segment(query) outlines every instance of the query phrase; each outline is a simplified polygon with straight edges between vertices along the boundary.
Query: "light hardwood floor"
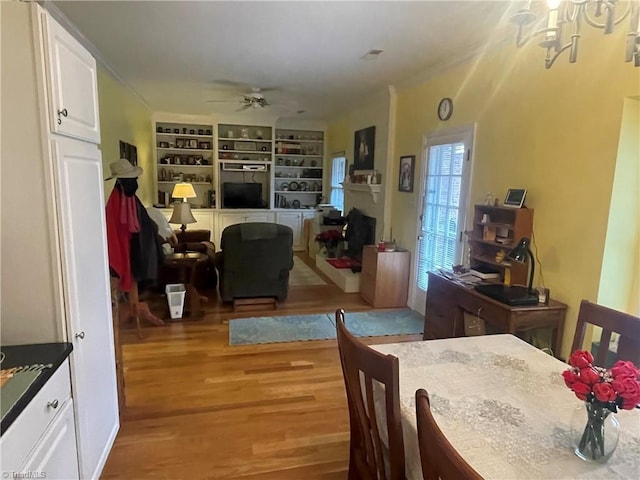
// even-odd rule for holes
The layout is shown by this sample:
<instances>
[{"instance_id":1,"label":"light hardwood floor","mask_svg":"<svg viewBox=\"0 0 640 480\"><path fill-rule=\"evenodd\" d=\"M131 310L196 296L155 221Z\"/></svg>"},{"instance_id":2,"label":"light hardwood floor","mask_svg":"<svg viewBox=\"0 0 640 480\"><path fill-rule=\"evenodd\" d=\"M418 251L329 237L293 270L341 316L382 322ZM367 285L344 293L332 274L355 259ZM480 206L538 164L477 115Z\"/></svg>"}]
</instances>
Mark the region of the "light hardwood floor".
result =
<instances>
[{"instance_id":1,"label":"light hardwood floor","mask_svg":"<svg viewBox=\"0 0 640 480\"><path fill-rule=\"evenodd\" d=\"M132 325L121 328L125 373L127 406L116 442L103 472L103 478L134 479L150 478L183 479L222 479L283 480L346 479L349 431L347 406L336 340L240 346L228 346L228 320L232 318L271 315L289 315L330 312L343 307L347 312L370 310L369 306L356 294L344 294L325 277L328 286L290 287L289 299L275 311L258 311L233 314L231 307L209 300L203 320L174 323L167 326L144 328L145 339L139 340ZM421 339L421 335L369 338L367 343L380 343Z\"/></svg>"}]
</instances>

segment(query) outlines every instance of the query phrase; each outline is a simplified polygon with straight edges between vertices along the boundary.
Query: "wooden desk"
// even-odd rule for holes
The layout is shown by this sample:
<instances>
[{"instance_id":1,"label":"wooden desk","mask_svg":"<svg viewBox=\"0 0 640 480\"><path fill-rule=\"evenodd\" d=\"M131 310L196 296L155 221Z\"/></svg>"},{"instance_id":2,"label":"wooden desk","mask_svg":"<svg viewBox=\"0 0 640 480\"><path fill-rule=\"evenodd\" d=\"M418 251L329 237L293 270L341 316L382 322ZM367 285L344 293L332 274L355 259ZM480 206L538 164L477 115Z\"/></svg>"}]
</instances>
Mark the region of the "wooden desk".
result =
<instances>
[{"instance_id":1,"label":"wooden desk","mask_svg":"<svg viewBox=\"0 0 640 480\"><path fill-rule=\"evenodd\" d=\"M438 339L464 336L464 312L476 315L505 333L515 334L522 331L548 327L553 329L552 340L553 353L557 358L560 354L567 305L550 299L549 305L540 304L531 306L510 306L481 294L472 288L467 288L436 273L429 271L425 314L424 339Z\"/></svg>"}]
</instances>

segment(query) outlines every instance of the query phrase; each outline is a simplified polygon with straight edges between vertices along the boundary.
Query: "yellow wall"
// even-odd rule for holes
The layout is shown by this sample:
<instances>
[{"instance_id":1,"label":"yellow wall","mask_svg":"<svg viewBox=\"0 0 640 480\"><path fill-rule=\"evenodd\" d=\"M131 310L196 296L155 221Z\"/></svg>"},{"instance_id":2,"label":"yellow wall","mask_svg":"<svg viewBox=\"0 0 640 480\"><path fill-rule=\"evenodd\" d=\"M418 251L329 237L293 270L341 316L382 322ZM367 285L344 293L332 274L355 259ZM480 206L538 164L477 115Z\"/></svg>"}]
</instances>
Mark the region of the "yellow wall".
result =
<instances>
[{"instance_id":1,"label":"yellow wall","mask_svg":"<svg viewBox=\"0 0 640 480\"><path fill-rule=\"evenodd\" d=\"M525 187L529 190L526 205L535 210L534 219L535 238L546 284L552 297L569 305L562 353L567 355L573 333L580 299L597 299L624 99L640 93L640 70L623 61L625 34L622 28L617 34L603 38L600 32L584 39L577 64L568 64L565 55L549 71L543 68L543 51L534 42L522 49L510 47L481 59L476 63L461 66L417 86L398 91L398 104L395 163L399 155L416 154L418 161L416 172L420 172L423 159L421 147L425 134L456 126L477 124L470 203L481 203L488 191L502 199L508 187ZM394 191L392 227L395 235L413 251L416 235L416 201L409 196ZM442 97L453 97L455 110L449 122L438 122L435 109Z\"/></svg>"},{"instance_id":2,"label":"yellow wall","mask_svg":"<svg viewBox=\"0 0 640 480\"><path fill-rule=\"evenodd\" d=\"M101 146L104 174L105 178L110 177L109 164L119 158L119 141L122 140L137 147L138 165L142 167L144 171L138 182L139 186L137 195L145 205L150 206L156 201L153 186L152 128L151 117L151 112L146 106L103 67L98 67L98 84L101 136ZM114 181L106 181L105 186L105 195L109 195L113 189Z\"/></svg>"},{"instance_id":3,"label":"yellow wall","mask_svg":"<svg viewBox=\"0 0 640 480\"><path fill-rule=\"evenodd\" d=\"M621 126L618 151L608 223L604 256L598 296L598 303L623 311L637 315L639 311L638 277L640 273L638 262L640 258L638 253L640 246L640 101L636 99L626 99Z\"/></svg>"}]
</instances>

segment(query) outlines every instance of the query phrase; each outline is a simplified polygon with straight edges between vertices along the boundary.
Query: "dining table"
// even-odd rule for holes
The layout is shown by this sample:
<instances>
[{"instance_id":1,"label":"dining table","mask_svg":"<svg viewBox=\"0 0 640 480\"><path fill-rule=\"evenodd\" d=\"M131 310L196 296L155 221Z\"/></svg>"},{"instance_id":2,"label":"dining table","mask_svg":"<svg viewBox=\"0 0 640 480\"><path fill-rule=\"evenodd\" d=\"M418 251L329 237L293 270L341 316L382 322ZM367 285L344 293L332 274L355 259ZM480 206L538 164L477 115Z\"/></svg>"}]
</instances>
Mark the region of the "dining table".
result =
<instances>
[{"instance_id":1,"label":"dining table","mask_svg":"<svg viewBox=\"0 0 640 480\"><path fill-rule=\"evenodd\" d=\"M616 416L620 424L618 446L605 464L586 462L575 455L570 425L574 411L585 406L565 384L561 373L569 366L513 335L498 334L376 345L371 347L381 353L395 355L399 360L399 388L407 479L422 479L417 432L415 392L422 387L429 393L432 414L441 430L460 455L485 479L640 479L640 410L619 410ZM376 403L384 401L382 395L376 395Z\"/></svg>"}]
</instances>

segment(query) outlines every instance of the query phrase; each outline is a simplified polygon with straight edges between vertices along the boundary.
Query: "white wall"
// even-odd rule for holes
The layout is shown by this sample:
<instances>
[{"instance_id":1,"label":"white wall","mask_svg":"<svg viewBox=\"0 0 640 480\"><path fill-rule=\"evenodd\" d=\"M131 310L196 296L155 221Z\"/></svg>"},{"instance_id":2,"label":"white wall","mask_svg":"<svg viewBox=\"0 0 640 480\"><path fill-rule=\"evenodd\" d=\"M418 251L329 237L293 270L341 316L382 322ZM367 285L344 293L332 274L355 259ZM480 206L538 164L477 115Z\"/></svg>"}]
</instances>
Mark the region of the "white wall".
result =
<instances>
[{"instance_id":1,"label":"white wall","mask_svg":"<svg viewBox=\"0 0 640 480\"><path fill-rule=\"evenodd\" d=\"M1 189L0 193L1 231L0 257L1 261L1 338L1 344L36 343L59 341L62 333L56 331L56 317L59 313L51 309L52 304L60 307L59 293L54 290L56 272L51 259L57 257L52 245L52 219L49 214L51 200L44 170L36 78L36 58L34 54L29 4L17 2L0 2L1 36ZM29 184L29 196L23 195L25 183ZM25 239L29 239L29 250L23 248ZM21 312L29 312L28 316Z\"/></svg>"},{"instance_id":2,"label":"white wall","mask_svg":"<svg viewBox=\"0 0 640 480\"><path fill-rule=\"evenodd\" d=\"M354 135L356 131L375 125L374 169L381 173L383 187L375 204L371 194L366 192L345 192L345 215L352 207L363 211L367 215L376 218L376 233L375 240L382 240L384 231L388 235L388 221L385 217L385 200L390 197L386 192L392 185L390 176L387 171L389 166L393 163L388 157L390 131L389 118L390 93L385 90L368 97L364 103L350 111L347 121L350 134L346 148L346 156L348 165L352 165L354 158Z\"/></svg>"}]
</instances>

